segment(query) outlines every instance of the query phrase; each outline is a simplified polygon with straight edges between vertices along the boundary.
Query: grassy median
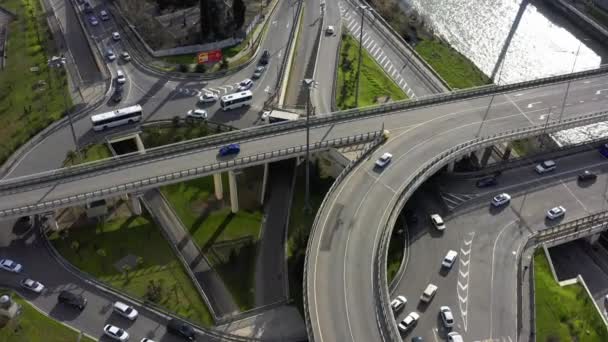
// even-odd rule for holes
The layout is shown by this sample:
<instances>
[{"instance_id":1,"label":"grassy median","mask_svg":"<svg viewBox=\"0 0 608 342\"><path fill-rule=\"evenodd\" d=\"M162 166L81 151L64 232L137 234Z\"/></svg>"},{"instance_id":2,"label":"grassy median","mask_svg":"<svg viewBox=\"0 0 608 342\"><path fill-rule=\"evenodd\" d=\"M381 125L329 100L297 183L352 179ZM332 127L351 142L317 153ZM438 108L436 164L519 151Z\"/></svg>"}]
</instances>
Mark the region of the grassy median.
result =
<instances>
[{"instance_id":1,"label":"grassy median","mask_svg":"<svg viewBox=\"0 0 608 342\"><path fill-rule=\"evenodd\" d=\"M78 268L113 287L143 300L149 301L181 316L204 326L211 326L213 321L208 309L177 258L153 221L145 214L141 216L132 216L126 205L121 200L110 207L107 221L97 224L79 217L64 234L53 234L50 239L61 255Z\"/></svg>"},{"instance_id":2,"label":"grassy median","mask_svg":"<svg viewBox=\"0 0 608 342\"><path fill-rule=\"evenodd\" d=\"M16 149L54 121L60 119L64 109L63 94L67 92L66 75L62 69L58 70L49 69L46 63L50 56L54 54L56 50L39 3L35 0L0 0L0 5L16 13L18 18L10 23L8 41L6 45L6 68L0 71L0 165L4 162ZM68 95L68 105L72 105Z\"/></svg>"},{"instance_id":3,"label":"grassy median","mask_svg":"<svg viewBox=\"0 0 608 342\"><path fill-rule=\"evenodd\" d=\"M4 290L0 290L0 295L9 294L14 301L21 305L22 311L17 319L9 322L0 328L0 342L93 342L93 339L83 336L79 340L79 333L63 325L57 321L43 314L18 295L12 291Z\"/></svg>"},{"instance_id":4,"label":"grassy median","mask_svg":"<svg viewBox=\"0 0 608 342\"><path fill-rule=\"evenodd\" d=\"M359 94L359 103L358 107L363 107L383 103L390 99L390 101L395 101L407 99L407 96L366 51L362 49L361 71L360 75ZM339 55L339 63L337 79L336 95L336 106L340 109L347 109L355 107L356 78L357 76L359 44L350 34L343 34Z\"/></svg>"},{"instance_id":5,"label":"grassy median","mask_svg":"<svg viewBox=\"0 0 608 342\"><path fill-rule=\"evenodd\" d=\"M576 284L562 287L554 280L547 260L542 250L541 248L535 252L534 260L536 307L536 323L537 341L541 342L564 341L584 341L593 342L608 341L608 332L591 299L580 284Z\"/></svg>"},{"instance_id":6,"label":"grassy median","mask_svg":"<svg viewBox=\"0 0 608 342\"><path fill-rule=\"evenodd\" d=\"M240 310L244 311L254 307L254 286L255 264L257 253L257 244L260 232L262 217L262 213L258 205L247 205L247 200L243 197L250 197L244 184L239 183L240 211L235 214L231 212L229 200L229 189L226 174L222 176L225 200L217 200L214 195L214 185L212 176L193 180L163 187L162 191L203 253L218 273L231 293ZM248 168L244 173L252 171Z\"/></svg>"},{"instance_id":7,"label":"grassy median","mask_svg":"<svg viewBox=\"0 0 608 342\"><path fill-rule=\"evenodd\" d=\"M465 89L473 87L485 85L491 83L489 78L468 59L457 51L447 44L439 40L423 40L415 46L416 52L445 80L452 89Z\"/></svg>"}]
</instances>

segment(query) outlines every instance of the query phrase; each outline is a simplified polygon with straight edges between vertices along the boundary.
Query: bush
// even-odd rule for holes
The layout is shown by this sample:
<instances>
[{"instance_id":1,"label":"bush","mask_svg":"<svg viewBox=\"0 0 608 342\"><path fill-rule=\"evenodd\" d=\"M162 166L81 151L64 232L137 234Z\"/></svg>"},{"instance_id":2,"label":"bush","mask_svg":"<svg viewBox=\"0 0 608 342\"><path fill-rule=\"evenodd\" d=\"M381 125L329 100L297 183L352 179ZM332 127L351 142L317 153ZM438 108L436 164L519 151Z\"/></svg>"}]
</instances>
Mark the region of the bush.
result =
<instances>
[{"instance_id":1,"label":"bush","mask_svg":"<svg viewBox=\"0 0 608 342\"><path fill-rule=\"evenodd\" d=\"M185 72L189 72L190 70L190 69L189 65L185 64L180 64L178 68L179 71L185 73Z\"/></svg>"},{"instance_id":2,"label":"bush","mask_svg":"<svg viewBox=\"0 0 608 342\"><path fill-rule=\"evenodd\" d=\"M206 71L206 66L203 64L197 64L195 68L195 71L198 73L205 73Z\"/></svg>"},{"instance_id":3,"label":"bush","mask_svg":"<svg viewBox=\"0 0 608 342\"><path fill-rule=\"evenodd\" d=\"M221 61L220 64L220 69L227 69L229 65L229 63L226 57L224 56Z\"/></svg>"},{"instance_id":4,"label":"bush","mask_svg":"<svg viewBox=\"0 0 608 342\"><path fill-rule=\"evenodd\" d=\"M174 116L172 119L172 123L174 127L178 127L180 123L180 117L178 116Z\"/></svg>"}]
</instances>

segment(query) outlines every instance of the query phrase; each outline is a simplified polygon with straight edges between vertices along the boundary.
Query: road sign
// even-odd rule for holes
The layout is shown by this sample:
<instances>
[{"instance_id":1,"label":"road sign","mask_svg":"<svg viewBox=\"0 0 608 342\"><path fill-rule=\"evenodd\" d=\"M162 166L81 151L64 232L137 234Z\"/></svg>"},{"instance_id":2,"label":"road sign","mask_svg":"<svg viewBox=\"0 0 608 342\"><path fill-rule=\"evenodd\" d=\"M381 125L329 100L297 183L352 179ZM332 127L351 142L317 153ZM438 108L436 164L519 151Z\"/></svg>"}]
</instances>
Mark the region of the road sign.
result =
<instances>
[{"instance_id":1,"label":"road sign","mask_svg":"<svg viewBox=\"0 0 608 342\"><path fill-rule=\"evenodd\" d=\"M222 51L218 49L219 50L215 50L204 52L199 52L197 56L197 60L198 64L199 64L218 62L222 60Z\"/></svg>"}]
</instances>

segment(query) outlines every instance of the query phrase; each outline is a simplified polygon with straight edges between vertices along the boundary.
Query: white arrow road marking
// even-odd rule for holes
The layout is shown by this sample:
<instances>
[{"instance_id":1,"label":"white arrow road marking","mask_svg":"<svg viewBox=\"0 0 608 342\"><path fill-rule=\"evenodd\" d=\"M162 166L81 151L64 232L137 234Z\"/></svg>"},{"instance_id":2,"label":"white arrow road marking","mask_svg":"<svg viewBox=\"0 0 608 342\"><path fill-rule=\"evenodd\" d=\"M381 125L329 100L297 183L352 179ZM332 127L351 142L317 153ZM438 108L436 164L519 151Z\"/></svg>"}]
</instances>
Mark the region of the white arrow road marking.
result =
<instances>
[{"instance_id":1,"label":"white arrow road marking","mask_svg":"<svg viewBox=\"0 0 608 342\"><path fill-rule=\"evenodd\" d=\"M270 87L268 86L266 86L264 90L266 93L270 93Z\"/></svg>"},{"instance_id":2,"label":"white arrow road marking","mask_svg":"<svg viewBox=\"0 0 608 342\"><path fill-rule=\"evenodd\" d=\"M527 105L527 108L532 108L535 104L539 104L543 102L538 101L540 102L533 102Z\"/></svg>"},{"instance_id":3,"label":"white arrow road marking","mask_svg":"<svg viewBox=\"0 0 608 342\"><path fill-rule=\"evenodd\" d=\"M458 285L463 291L467 289L468 288L468 284L463 285L459 282L458 281Z\"/></svg>"},{"instance_id":4,"label":"white arrow road marking","mask_svg":"<svg viewBox=\"0 0 608 342\"><path fill-rule=\"evenodd\" d=\"M468 271L464 273L463 272L462 270L459 270L460 277L461 276L465 278L468 277L469 272Z\"/></svg>"},{"instance_id":5,"label":"white arrow road marking","mask_svg":"<svg viewBox=\"0 0 608 342\"><path fill-rule=\"evenodd\" d=\"M546 116L551 116L555 114L556 113L550 113L546 114L543 114L539 116L539 120L544 120L548 117Z\"/></svg>"},{"instance_id":6,"label":"white arrow road marking","mask_svg":"<svg viewBox=\"0 0 608 342\"><path fill-rule=\"evenodd\" d=\"M464 250L461 247L461 253L465 255L465 256L468 255L469 255L470 251L470 249ZM465 260L461 259L461 263L462 262ZM467 262L468 264L468 261Z\"/></svg>"},{"instance_id":7,"label":"white arrow road marking","mask_svg":"<svg viewBox=\"0 0 608 342\"><path fill-rule=\"evenodd\" d=\"M463 260L461 257L460 261L463 266L468 266L468 265L470 262L470 260ZM467 277L468 275L468 270L467 272Z\"/></svg>"},{"instance_id":8,"label":"white arrow road marking","mask_svg":"<svg viewBox=\"0 0 608 342\"><path fill-rule=\"evenodd\" d=\"M595 94L596 95L600 95L602 91L607 91L608 89L599 89L601 90L597 90Z\"/></svg>"},{"instance_id":9,"label":"white arrow road marking","mask_svg":"<svg viewBox=\"0 0 608 342\"><path fill-rule=\"evenodd\" d=\"M514 95L515 97L519 97L519 96L523 95L523 93L519 93Z\"/></svg>"}]
</instances>

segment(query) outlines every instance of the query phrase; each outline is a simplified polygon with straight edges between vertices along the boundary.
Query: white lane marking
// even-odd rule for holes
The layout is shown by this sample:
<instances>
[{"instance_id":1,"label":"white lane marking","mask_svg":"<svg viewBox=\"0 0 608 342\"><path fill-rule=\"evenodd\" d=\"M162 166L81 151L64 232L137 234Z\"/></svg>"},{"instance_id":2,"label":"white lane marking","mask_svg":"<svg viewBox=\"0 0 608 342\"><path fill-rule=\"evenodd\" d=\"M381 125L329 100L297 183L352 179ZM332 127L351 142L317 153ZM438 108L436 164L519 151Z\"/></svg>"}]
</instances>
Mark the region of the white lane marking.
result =
<instances>
[{"instance_id":1,"label":"white lane marking","mask_svg":"<svg viewBox=\"0 0 608 342\"><path fill-rule=\"evenodd\" d=\"M604 91L608 91L608 89L599 89L601 90L597 90L595 93L595 95L599 95Z\"/></svg>"},{"instance_id":2,"label":"white lane marking","mask_svg":"<svg viewBox=\"0 0 608 342\"><path fill-rule=\"evenodd\" d=\"M509 96L505 94L505 97L510 101L512 105L516 107L516 108L520 113L522 115L533 125L534 125L534 123L525 113Z\"/></svg>"},{"instance_id":3,"label":"white lane marking","mask_svg":"<svg viewBox=\"0 0 608 342\"><path fill-rule=\"evenodd\" d=\"M524 95L524 93L519 93L517 94L516 94L513 96L518 97Z\"/></svg>"},{"instance_id":4,"label":"white lane marking","mask_svg":"<svg viewBox=\"0 0 608 342\"><path fill-rule=\"evenodd\" d=\"M490 288L490 339L493 335L493 304L494 294L493 296L494 274L495 258L497 243L501 236L507 228L517 221L513 220L506 224L500 231L494 242L493 246L492 255L491 271Z\"/></svg>"},{"instance_id":5,"label":"white lane marking","mask_svg":"<svg viewBox=\"0 0 608 342\"><path fill-rule=\"evenodd\" d=\"M266 86L264 90L264 92L269 93L271 92L270 86Z\"/></svg>"},{"instance_id":6,"label":"white lane marking","mask_svg":"<svg viewBox=\"0 0 608 342\"><path fill-rule=\"evenodd\" d=\"M388 67L386 66L390 64L390 59L387 59L385 63L383 64L383 68L385 69Z\"/></svg>"},{"instance_id":7,"label":"white lane marking","mask_svg":"<svg viewBox=\"0 0 608 342\"><path fill-rule=\"evenodd\" d=\"M589 211L579 198L577 197L567 185L567 184L564 183L563 180L560 180L560 182L574 198L588 214L589 212Z\"/></svg>"},{"instance_id":8,"label":"white lane marking","mask_svg":"<svg viewBox=\"0 0 608 342\"><path fill-rule=\"evenodd\" d=\"M470 266L472 243L476 232L470 232L466 234L469 238L464 237L460 250L461 254L459 257L460 263L456 290L459 300L458 306L462 317L464 331L467 332L468 320L468 299L470 272L471 271ZM466 272L462 269L466 267Z\"/></svg>"},{"instance_id":9,"label":"white lane marking","mask_svg":"<svg viewBox=\"0 0 608 342\"><path fill-rule=\"evenodd\" d=\"M404 80L401 78L399 84L400 87L404 86L403 85Z\"/></svg>"},{"instance_id":10,"label":"white lane marking","mask_svg":"<svg viewBox=\"0 0 608 342\"><path fill-rule=\"evenodd\" d=\"M581 103L581 104L585 102L584 100L580 100L579 103Z\"/></svg>"},{"instance_id":11,"label":"white lane marking","mask_svg":"<svg viewBox=\"0 0 608 342\"><path fill-rule=\"evenodd\" d=\"M550 112L552 113L543 114L539 116L539 120L543 121L548 117L546 116L551 116L555 114L555 113Z\"/></svg>"},{"instance_id":12,"label":"white lane marking","mask_svg":"<svg viewBox=\"0 0 608 342\"><path fill-rule=\"evenodd\" d=\"M542 101L537 101L539 102L533 102L528 104L527 107L528 108L532 108L534 105L542 103Z\"/></svg>"},{"instance_id":13,"label":"white lane marking","mask_svg":"<svg viewBox=\"0 0 608 342\"><path fill-rule=\"evenodd\" d=\"M437 335L438 331L437 327L436 329L435 327L433 330L432 328L433 335L433 339L434 337L435 342L439 342Z\"/></svg>"}]
</instances>

